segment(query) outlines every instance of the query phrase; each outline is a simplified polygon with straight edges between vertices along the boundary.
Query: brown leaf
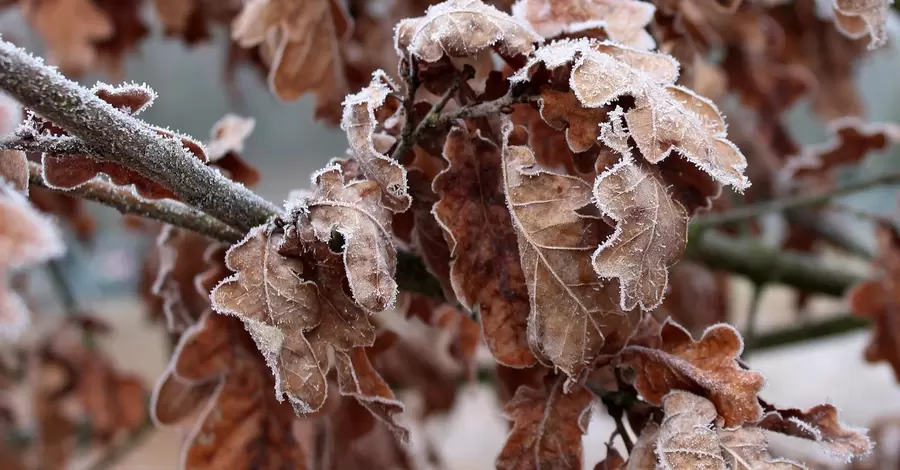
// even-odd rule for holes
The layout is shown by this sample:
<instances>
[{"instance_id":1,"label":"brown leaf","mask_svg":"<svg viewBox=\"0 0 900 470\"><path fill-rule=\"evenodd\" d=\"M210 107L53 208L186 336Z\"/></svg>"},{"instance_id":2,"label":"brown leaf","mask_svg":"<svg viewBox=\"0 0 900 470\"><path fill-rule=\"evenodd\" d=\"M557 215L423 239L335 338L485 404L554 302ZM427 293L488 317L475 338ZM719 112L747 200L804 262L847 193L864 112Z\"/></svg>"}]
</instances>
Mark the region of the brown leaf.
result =
<instances>
[{"instance_id":1,"label":"brown leaf","mask_svg":"<svg viewBox=\"0 0 900 470\"><path fill-rule=\"evenodd\" d=\"M117 372L108 361L98 355L92 355L79 362L78 367L77 391L85 413L91 424L92 437L105 441L109 441L120 432L132 432L142 426L147 419L148 411L146 403L144 386L136 376Z\"/></svg>"},{"instance_id":2,"label":"brown leaf","mask_svg":"<svg viewBox=\"0 0 900 470\"><path fill-rule=\"evenodd\" d=\"M149 34L150 30L143 20L143 0L92 0L112 21L114 33L109 37L95 42L100 64L110 74L120 79L124 73L123 68L125 58L131 53L136 50L139 43Z\"/></svg>"},{"instance_id":3,"label":"brown leaf","mask_svg":"<svg viewBox=\"0 0 900 470\"><path fill-rule=\"evenodd\" d=\"M693 334L700 334L709 326L727 321L727 317L731 303L729 275L726 271L713 271L699 263L688 260L683 260L670 269L669 279L671 288L664 300L661 309L667 314Z\"/></svg>"},{"instance_id":4,"label":"brown leaf","mask_svg":"<svg viewBox=\"0 0 900 470\"><path fill-rule=\"evenodd\" d=\"M394 277L396 269L397 257L390 230L391 225L390 212L380 204L383 194L374 180L357 180L345 185L341 168L336 165L329 165L312 176L316 189L313 194L295 201L292 211L298 211L299 223L309 223L318 239L328 244L336 230L344 239L343 258L351 291L354 299L362 307L373 312L381 312L395 303L398 290Z\"/></svg>"},{"instance_id":5,"label":"brown leaf","mask_svg":"<svg viewBox=\"0 0 900 470\"><path fill-rule=\"evenodd\" d=\"M111 19L92 0L26 0L22 5L23 15L41 36L47 45L47 58L50 63L58 66L63 73L75 75L79 75L86 72L95 66L98 58L95 42L110 38L114 33L114 26ZM78 21L71 20L78 17Z\"/></svg>"},{"instance_id":6,"label":"brown leaf","mask_svg":"<svg viewBox=\"0 0 900 470\"><path fill-rule=\"evenodd\" d=\"M24 194L28 194L29 182L29 174L28 161L24 152L12 150L0 150L0 179L10 186L13 189Z\"/></svg>"},{"instance_id":7,"label":"brown leaf","mask_svg":"<svg viewBox=\"0 0 900 470\"><path fill-rule=\"evenodd\" d=\"M496 462L497 470L554 469L582 469L582 436L587 430L593 396L584 386L576 384L567 391L565 374L549 377L541 390L524 386L518 389L514 397L504 408L506 417L513 422L513 427Z\"/></svg>"},{"instance_id":8,"label":"brown leaf","mask_svg":"<svg viewBox=\"0 0 900 470\"><path fill-rule=\"evenodd\" d=\"M211 139L207 145L208 160L217 167L225 170L229 178L248 186L252 186L258 183L260 179L260 173L241 159L240 155L244 150L244 142L253 130L255 126L255 119L247 118L232 114L227 114L213 125L211 132Z\"/></svg>"},{"instance_id":9,"label":"brown leaf","mask_svg":"<svg viewBox=\"0 0 900 470\"><path fill-rule=\"evenodd\" d=\"M853 39L861 37L866 33L870 36L869 49L873 49L884 45L887 41L886 25L891 2L887 0L833 0L833 6L835 13L845 18L836 23L840 30ZM861 35L856 32L862 29L855 27L847 28L852 18L864 23L867 29Z\"/></svg>"},{"instance_id":10,"label":"brown leaf","mask_svg":"<svg viewBox=\"0 0 900 470\"><path fill-rule=\"evenodd\" d=\"M534 49L534 43L543 40L530 26L479 0L449 0L442 3L430 6L423 17L402 20L395 29L395 43L398 51L405 51L413 54L426 62L436 62L446 55L453 57L472 57L489 48L495 48L501 55L512 56L531 53Z\"/></svg>"},{"instance_id":11,"label":"brown leaf","mask_svg":"<svg viewBox=\"0 0 900 470\"><path fill-rule=\"evenodd\" d=\"M245 3L242 11L234 20L231 30L232 38L241 46L246 48L260 46L262 56L269 66L268 84L271 90L280 100L295 101L308 92L316 93L316 117L328 117L329 109L339 104L348 90L348 86L340 53L340 43L348 28L350 19L340 2L332 0L293 1L273 0L253 0Z\"/></svg>"},{"instance_id":12,"label":"brown leaf","mask_svg":"<svg viewBox=\"0 0 900 470\"><path fill-rule=\"evenodd\" d=\"M61 234L54 224L34 209L24 195L0 179L0 337L10 339L19 335L28 324L28 313L26 304L9 286L8 276L11 271L27 268L62 255L66 249Z\"/></svg>"},{"instance_id":13,"label":"brown leaf","mask_svg":"<svg viewBox=\"0 0 900 470\"><path fill-rule=\"evenodd\" d=\"M668 285L668 269L680 259L687 244L687 232L689 217L682 205L671 198L665 183L654 169L640 166L628 156L615 166L598 176L594 186L594 201L603 213L616 221L616 231L593 253L592 262L595 270L601 278L617 278L620 286L620 302L623 310L630 310L638 306L645 310L653 310L661 304Z\"/></svg>"},{"instance_id":14,"label":"brown leaf","mask_svg":"<svg viewBox=\"0 0 900 470\"><path fill-rule=\"evenodd\" d=\"M380 152L376 147L373 139L378 122L374 112L383 106L390 93L395 92L398 88L383 72L379 71L373 74L371 82L368 87L357 93L349 95L345 100L341 127L346 133L352 154L366 177L378 183L382 191L383 204L394 212L402 212L410 208L411 200L409 194L406 171L398 162Z\"/></svg>"},{"instance_id":15,"label":"brown leaf","mask_svg":"<svg viewBox=\"0 0 900 470\"><path fill-rule=\"evenodd\" d=\"M515 18L528 23L542 36L550 38L566 34L577 34L589 29L602 28L611 40L636 49L649 50L655 47L655 40L645 29L652 20L656 8L652 3L630 0L579 0L575 1L559 0L519 0L512 7L512 13Z\"/></svg>"},{"instance_id":16,"label":"brown leaf","mask_svg":"<svg viewBox=\"0 0 900 470\"><path fill-rule=\"evenodd\" d=\"M526 336L529 307L528 293L517 248L516 233L513 228L503 191L500 149L480 134L461 128L454 128L448 135L444 149L444 156L451 164L433 180L433 189L441 198L433 208L434 215L442 227L451 250L451 280L456 296L465 308L471 310L477 305L486 342L495 358L502 364L515 367L529 367L537 362L529 349Z\"/></svg>"},{"instance_id":17,"label":"brown leaf","mask_svg":"<svg viewBox=\"0 0 900 470\"><path fill-rule=\"evenodd\" d=\"M779 409L765 402L761 402L765 413L760 421L755 425L763 429L817 442L830 455L842 461L848 461L855 457L861 457L869 454L873 446L864 429L858 429L846 426L839 422L837 409L832 405L825 404L815 406L805 411L797 409Z\"/></svg>"},{"instance_id":18,"label":"brown leaf","mask_svg":"<svg viewBox=\"0 0 900 470\"><path fill-rule=\"evenodd\" d=\"M622 351L621 358L624 363L634 368L636 372L635 387L645 400L654 404L660 404L667 393L677 389L689 391L709 399L729 428L745 423L759 421L763 411L758 402L757 395L766 382L761 373L743 369L738 362L743 346L742 338L734 328L725 324L714 325L706 330L700 340L694 341L688 332L668 319L663 325L659 335L651 340L657 344L645 345L631 344Z\"/></svg>"},{"instance_id":19,"label":"brown leaf","mask_svg":"<svg viewBox=\"0 0 900 470\"><path fill-rule=\"evenodd\" d=\"M226 267L237 273L219 284L211 293L212 306L218 313L237 316L244 323L276 377L275 396L281 401L285 394L298 414L314 412L321 408L327 396L327 385L323 366L327 366L326 358L317 358L305 334L322 322L323 310L335 307L321 302L316 284L303 278L308 276L302 264L297 260L282 256L277 252L283 236L279 234L267 234L264 227L256 227L245 238L230 248L226 256Z\"/></svg>"},{"instance_id":20,"label":"brown leaf","mask_svg":"<svg viewBox=\"0 0 900 470\"><path fill-rule=\"evenodd\" d=\"M591 204L591 187L578 177L548 172L535 165L534 155L528 147L504 145L502 153L504 189L512 222L517 234L519 250L531 304L528 327L528 337L533 350L573 378L605 349L615 353L631 333L630 324L638 319L619 308L618 295L615 283L601 283L591 265L590 255L611 230L600 218L580 214L578 210Z\"/></svg>"},{"instance_id":21,"label":"brown leaf","mask_svg":"<svg viewBox=\"0 0 900 470\"><path fill-rule=\"evenodd\" d=\"M355 348L348 352L336 352L336 367L339 386L342 395L352 397L390 429L400 441L405 442L409 440L409 431L395 422L394 415L402 412L404 407L395 397L389 386L375 370L369 360L364 348Z\"/></svg>"},{"instance_id":22,"label":"brown leaf","mask_svg":"<svg viewBox=\"0 0 900 470\"><path fill-rule=\"evenodd\" d=\"M865 281L853 287L847 294L850 307L857 316L875 319L875 323L870 341L865 350L864 357L868 362L887 362L893 370L896 380L900 381L900 317L897 306L900 301L898 281L900 270L900 236L891 226L879 225L876 231L880 257L878 263L884 272L884 278L880 280Z\"/></svg>"},{"instance_id":23,"label":"brown leaf","mask_svg":"<svg viewBox=\"0 0 900 470\"><path fill-rule=\"evenodd\" d=\"M800 464L771 456L768 451L768 445L763 429L752 427L722 428L717 420L716 409L708 400L684 391L673 391L664 398L664 409L665 415L656 442L656 453L659 467L674 470L702 468L728 470L748 469L771 470L798 470L807 468Z\"/></svg>"},{"instance_id":24,"label":"brown leaf","mask_svg":"<svg viewBox=\"0 0 900 470\"><path fill-rule=\"evenodd\" d=\"M626 470L626 461L616 449L607 444L607 454L605 458L594 466L593 470Z\"/></svg>"},{"instance_id":25,"label":"brown leaf","mask_svg":"<svg viewBox=\"0 0 900 470\"><path fill-rule=\"evenodd\" d=\"M900 126L894 123L867 123L856 117L846 117L829 122L829 128L832 138L821 144L805 148L800 155L788 160L784 169L788 177L800 178L806 176L824 175L842 165L855 164L860 162L872 151L884 150L900 141Z\"/></svg>"},{"instance_id":26,"label":"brown leaf","mask_svg":"<svg viewBox=\"0 0 900 470\"><path fill-rule=\"evenodd\" d=\"M539 103L541 116L548 125L558 130L565 129L566 140L572 152L585 152L597 143L599 135L599 123L604 122L606 118L607 110L603 108L590 108L584 107L572 92L560 92L546 87L541 93L541 99Z\"/></svg>"}]
</instances>

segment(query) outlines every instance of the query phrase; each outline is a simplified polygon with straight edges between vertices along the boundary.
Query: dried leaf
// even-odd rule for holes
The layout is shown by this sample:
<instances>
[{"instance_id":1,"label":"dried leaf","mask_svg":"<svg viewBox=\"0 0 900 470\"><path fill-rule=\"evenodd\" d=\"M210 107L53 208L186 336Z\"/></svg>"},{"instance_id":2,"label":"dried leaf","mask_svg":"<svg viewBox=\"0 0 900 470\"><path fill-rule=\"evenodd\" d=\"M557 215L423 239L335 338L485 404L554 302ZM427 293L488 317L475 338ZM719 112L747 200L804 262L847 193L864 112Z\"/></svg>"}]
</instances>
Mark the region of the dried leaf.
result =
<instances>
[{"instance_id":1,"label":"dried leaf","mask_svg":"<svg viewBox=\"0 0 900 470\"><path fill-rule=\"evenodd\" d=\"M470 311L477 305L486 342L495 358L502 364L515 367L528 367L537 362L529 349L526 336L528 315L530 310L524 272L520 264L516 238L503 192L500 149L478 132L474 133L462 128L454 128L447 137L444 149L444 157L451 165L434 179L433 189L441 198L433 208L434 216L441 225L451 250L451 279L454 291L461 304Z\"/></svg>"},{"instance_id":2,"label":"dried leaf","mask_svg":"<svg viewBox=\"0 0 900 470\"><path fill-rule=\"evenodd\" d=\"M582 469L582 436L587 430L593 396L583 385L575 385L566 393L566 376L560 375L548 379L541 390L525 386L519 388L514 397L505 407L505 414L513 423L513 427L496 462L497 470L556 469Z\"/></svg>"},{"instance_id":3,"label":"dried leaf","mask_svg":"<svg viewBox=\"0 0 900 470\"><path fill-rule=\"evenodd\" d=\"M655 47L655 40L645 29L652 20L656 8L652 3L630 0L518 0L512 7L512 15L521 21L529 23L539 34L548 39L565 34L578 34L586 30L599 28L605 31L609 39L636 49L649 50Z\"/></svg>"},{"instance_id":4,"label":"dried leaf","mask_svg":"<svg viewBox=\"0 0 900 470\"><path fill-rule=\"evenodd\" d=\"M653 310L661 304L668 285L668 269L680 259L686 246L689 216L681 204L673 200L660 176L653 169L639 166L629 156L596 178L594 189L594 201L602 212L616 221L616 230L594 253L592 260L594 268L600 277L618 279L620 287L620 302L623 310L630 310L638 306L645 310Z\"/></svg>"},{"instance_id":5,"label":"dried leaf","mask_svg":"<svg viewBox=\"0 0 900 470\"><path fill-rule=\"evenodd\" d=\"M295 101L308 92L316 93L316 117L330 117L330 108L339 103L349 89L344 71L344 65L340 55L340 43L348 28L350 19L341 2L330 0L295 1L273 0L252 0L245 3L242 11L234 20L231 30L232 37L241 47L261 46L261 54L269 65L268 83L271 91L283 101Z\"/></svg>"},{"instance_id":6,"label":"dried leaf","mask_svg":"<svg viewBox=\"0 0 900 470\"><path fill-rule=\"evenodd\" d=\"M478 0L449 0L442 3L430 6L423 17L402 20L396 27L395 42L398 53L403 57L409 52L427 62L436 62L445 55L452 57L472 57L489 48L495 48L501 55L510 56L530 54L534 49L534 43L543 40L530 26Z\"/></svg>"},{"instance_id":7,"label":"dried leaf","mask_svg":"<svg viewBox=\"0 0 900 470\"><path fill-rule=\"evenodd\" d=\"M390 230L391 225L390 212L380 204L383 194L375 181L367 180L355 181L345 185L341 168L336 165L329 165L312 176L317 190L307 198L301 199L292 210L308 214L309 222L317 238L326 243L331 241L334 231L338 232L344 239L343 255L350 287L354 300L365 309L375 312L383 311L395 303L398 290L394 277L396 269L397 257Z\"/></svg>"},{"instance_id":8,"label":"dried leaf","mask_svg":"<svg viewBox=\"0 0 900 470\"><path fill-rule=\"evenodd\" d=\"M211 132L211 139L207 145L208 160L217 167L224 170L229 178L247 186L252 186L258 183L260 179L260 173L241 159L240 155L244 149L244 140L248 137L255 127L255 119L242 117L234 114L227 114L213 125Z\"/></svg>"},{"instance_id":9,"label":"dried leaf","mask_svg":"<svg viewBox=\"0 0 900 470\"><path fill-rule=\"evenodd\" d=\"M502 153L504 186L508 207L517 236L522 266L525 273L531 308L528 326L528 336L533 350L573 378L605 349L615 352L630 335L630 323L638 321L636 316L620 310L615 283L601 283L591 265L590 255L609 232L609 227L598 218L576 212L591 203L591 187L579 178L545 171L535 165L534 155L528 147L504 145Z\"/></svg>"},{"instance_id":10,"label":"dried leaf","mask_svg":"<svg viewBox=\"0 0 900 470\"><path fill-rule=\"evenodd\" d=\"M24 194L28 194L29 180L29 170L27 157L24 152L12 150L0 150L0 179L13 189Z\"/></svg>"},{"instance_id":11,"label":"dried leaf","mask_svg":"<svg viewBox=\"0 0 900 470\"><path fill-rule=\"evenodd\" d=\"M784 168L787 177L799 178L812 175L824 175L838 166L860 163L871 151L884 150L900 141L900 126L894 123L867 123L856 117L846 117L829 122L829 129L833 137L824 143L805 148L800 155L788 160Z\"/></svg>"},{"instance_id":12,"label":"dried leaf","mask_svg":"<svg viewBox=\"0 0 900 470\"><path fill-rule=\"evenodd\" d=\"M405 442L409 441L409 431L395 422L394 416L404 410L403 404L396 400L389 386L375 370L363 348L355 348L348 352L336 352L338 382L342 395L355 398L357 402L388 427L400 441Z\"/></svg>"},{"instance_id":13,"label":"dried leaf","mask_svg":"<svg viewBox=\"0 0 900 470\"><path fill-rule=\"evenodd\" d=\"M114 33L114 26L110 18L92 0L26 0L22 5L23 15L47 43L47 57L49 62L58 66L63 73L77 75L87 72L95 65L98 58L95 43L110 38ZM79 21L71 21L76 17Z\"/></svg>"},{"instance_id":14,"label":"dried leaf","mask_svg":"<svg viewBox=\"0 0 900 470\"><path fill-rule=\"evenodd\" d=\"M141 381L137 376L116 371L108 361L98 355L91 355L79 363L79 374L77 382L77 391L85 413L91 424L92 437L107 442L121 432L132 432L144 425L147 419L148 411L145 399L146 392Z\"/></svg>"},{"instance_id":15,"label":"dried leaf","mask_svg":"<svg viewBox=\"0 0 900 470\"><path fill-rule=\"evenodd\" d=\"M410 207L411 201L408 190L406 170L398 162L378 151L373 140L377 124L375 111L384 105L389 94L397 90L397 86L381 71L377 71L373 75L370 85L356 94L349 95L343 103L344 109L340 127L346 132L351 150L364 175L369 179L378 183L382 191L383 204L394 212L404 212Z\"/></svg>"},{"instance_id":16,"label":"dried leaf","mask_svg":"<svg viewBox=\"0 0 900 470\"><path fill-rule=\"evenodd\" d=\"M561 92L548 88L542 90L539 105L541 116L548 125L558 130L565 129L566 140L570 149L574 152L585 152L597 143L600 131L598 124L606 120L607 109L601 108L590 108L584 107L572 92Z\"/></svg>"},{"instance_id":17,"label":"dried leaf","mask_svg":"<svg viewBox=\"0 0 900 470\"><path fill-rule=\"evenodd\" d=\"M815 406L806 411L802 411L798 409L779 409L767 403L761 402L765 413L760 421L755 425L763 429L817 442L832 457L848 462L853 458L868 455L871 451L874 445L867 436L865 430L849 427L839 422L837 409L832 405L825 404Z\"/></svg>"},{"instance_id":18,"label":"dried leaf","mask_svg":"<svg viewBox=\"0 0 900 470\"><path fill-rule=\"evenodd\" d=\"M7 277L11 271L26 268L60 256L64 253L65 249L61 234L53 223L35 210L28 202L24 195L4 182L0 180L0 277L0 315L0 338L9 339L18 336L28 323L27 308L24 302L9 286Z\"/></svg>"},{"instance_id":19,"label":"dried leaf","mask_svg":"<svg viewBox=\"0 0 900 470\"><path fill-rule=\"evenodd\" d=\"M886 24L892 0L833 0L833 7L836 14L841 15L845 17L856 18L866 25L867 32L870 37L868 49L874 49L883 45L887 42L887 37ZM862 36L854 34L854 31L847 31L843 28L838 28L845 32L850 32L849 36L854 38ZM845 19L836 23L840 26L845 26L849 20Z\"/></svg>"},{"instance_id":20,"label":"dried leaf","mask_svg":"<svg viewBox=\"0 0 900 470\"><path fill-rule=\"evenodd\" d=\"M743 346L742 338L734 328L723 323L709 327L698 341L694 341L688 332L670 320L664 323L658 336L650 341L650 345L631 344L622 351L621 360L636 369L635 387L644 399L653 404L660 404L665 395L676 389L689 391L709 399L715 406L718 413L724 420L727 427L734 427L745 423L758 421L762 416L763 411L758 402L757 395L766 382L763 375L757 372L743 369L738 362Z\"/></svg>"}]
</instances>

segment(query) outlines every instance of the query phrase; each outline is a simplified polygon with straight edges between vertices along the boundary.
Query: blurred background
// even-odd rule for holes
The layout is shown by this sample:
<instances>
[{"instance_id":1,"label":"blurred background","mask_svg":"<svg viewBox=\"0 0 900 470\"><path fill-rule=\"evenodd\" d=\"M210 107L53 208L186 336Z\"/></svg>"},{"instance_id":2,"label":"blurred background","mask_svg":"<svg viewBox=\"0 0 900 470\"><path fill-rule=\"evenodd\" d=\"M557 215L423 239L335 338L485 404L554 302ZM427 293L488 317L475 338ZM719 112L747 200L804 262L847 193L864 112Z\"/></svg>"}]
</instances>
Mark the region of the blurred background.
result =
<instances>
[{"instance_id":1,"label":"blurred background","mask_svg":"<svg viewBox=\"0 0 900 470\"><path fill-rule=\"evenodd\" d=\"M149 122L186 133L202 140L208 139L211 125L228 112L256 119L256 128L246 142L243 158L263 173L258 192L274 202L281 202L291 189L308 187L310 174L347 148L343 132L313 121L312 96L291 104L280 103L269 91L257 70L239 70L231 90L224 82L226 30L218 30L214 41L189 48L177 40L166 40L154 23L154 30L125 64L123 81L145 82L160 94L154 105L142 115ZM139 372L151 387L167 363L168 353L160 328L148 329L136 291L142 259L153 240L138 238L126 232L116 211L90 203L99 224L95 240L89 245L70 242L70 250L60 267L71 281L79 305L108 319L117 332L102 343L121 368ZM900 416L900 391L887 365L865 364L861 357L868 333L861 332L752 356L748 363L768 376L767 398L802 408L823 402L837 404L846 423L862 427L885 415ZM452 469L489 469L505 438L506 426L492 392L470 384L453 413L429 423L428 433L436 437L445 460ZM873 53L859 71L858 78L871 121L900 120L900 95L897 80L900 75L900 51L895 43L900 24L895 16L890 23L892 39L887 47ZM176 467L182 436L175 430L159 430L117 465L123 469L167 469ZM774 285L763 294L760 322L762 331L794 321L784 314L793 311L793 295ZM824 142L828 133L803 102L790 112L790 122L802 144ZM0 17L0 33L39 55L43 46L16 11ZM897 188L883 187L847 199L846 204L890 215L897 208ZM603 444L613 429L599 410L585 439L587 463L592 466L606 453ZM43 311L56 311L60 306L44 272L36 272L30 285ZM873 154L857 172L877 172L900 168L900 154ZM808 314L815 317L847 311L841 300L816 298L810 305ZM745 280L733 280L738 327L745 315L741 307L749 308L750 286ZM861 243L874 250L874 241L869 223L847 216L844 224L856 233ZM774 444L798 457L814 448L787 438ZM95 75L81 80L87 85L111 79ZM777 238L779 228L775 222L768 229L766 237ZM847 266L865 272L865 264ZM154 12L149 8L144 17L153 18Z\"/></svg>"}]
</instances>

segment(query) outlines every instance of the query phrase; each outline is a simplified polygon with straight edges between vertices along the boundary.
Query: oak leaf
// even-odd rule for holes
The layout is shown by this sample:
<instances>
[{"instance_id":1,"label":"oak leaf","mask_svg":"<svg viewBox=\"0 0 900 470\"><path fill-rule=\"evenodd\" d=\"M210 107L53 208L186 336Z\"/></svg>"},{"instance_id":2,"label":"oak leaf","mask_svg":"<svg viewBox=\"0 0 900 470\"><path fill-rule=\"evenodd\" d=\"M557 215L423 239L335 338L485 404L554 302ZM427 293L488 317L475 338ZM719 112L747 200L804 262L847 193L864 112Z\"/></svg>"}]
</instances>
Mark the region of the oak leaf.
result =
<instances>
[{"instance_id":1,"label":"oak leaf","mask_svg":"<svg viewBox=\"0 0 900 470\"><path fill-rule=\"evenodd\" d=\"M398 162L380 152L376 147L374 137L378 123L375 112L382 107L390 94L397 91L397 86L381 71L376 71L369 86L357 93L348 95L343 103L344 108L340 127L346 132L351 151L356 161L367 178L378 183L381 188L384 205L395 212L402 212L408 209L411 203L408 187L406 171Z\"/></svg>"},{"instance_id":2,"label":"oak leaf","mask_svg":"<svg viewBox=\"0 0 900 470\"><path fill-rule=\"evenodd\" d=\"M518 0L512 7L512 16L531 25L537 33L548 39L565 34L576 34L585 30L599 28L605 31L610 40L638 49L649 50L655 47L655 40L645 29L652 20L656 7L651 3L629 0L579 0L575 1L553 0Z\"/></svg>"},{"instance_id":3,"label":"oak leaf","mask_svg":"<svg viewBox=\"0 0 900 470\"><path fill-rule=\"evenodd\" d=\"M805 466L785 459L772 457L769 453L767 440L763 430L754 427L723 428L712 403L703 398L684 391L673 391L663 399L664 416L655 444L658 461L657 468L676 470L702 468L728 470L806 470Z\"/></svg>"},{"instance_id":4,"label":"oak leaf","mask_svg":"<svg viewBox=\"0 0 900 470\"><path fill-rule=\"evenodd\" d=\"M340 46L349 29L351 20L341 0L288 1L284 0L252 0L245 3L242 11L233 21L231 30L232 38L241 46L245 48L260 46L262 56L269 66L268 82L271 91L282 101L295 101L308 92L315 93L317 99L316 108L317 117L330 117L332 107L339 103L349 88L345 75Z\"/></svg>"},{"instance_id":5,"label":"oak leaf","mask_svg":"<svg viewBox=\"0 0 900 470\"><path fill-rule=\"evenodd\" d=\"M260 173L241 159L240 155L244 150L244 142L254 129L256 123L254 118L247 118L234 114L227 114L214 124L211 130L211 138L206 147L207 160L218 168L224 170L229 178L247 186L252 186L258 183L260 179Z\"/></svg>"},{"instance_id":6,"label":"oak leaf","mask_svg":"<svg viewBox=\"0 0 900 470\"><path fill-rule=\"evenodd\" d=\"M494 48L501 54L507 56L526 55L534 51L534 43L542 41L541 37L526 24L497 9L478 0L449 0L442 3L430 6L423 17L402 20L397 26L395 32L395 43L398 53L402 56L411 53L427 62L436 62L445 55L452 57L472 57L489 48Z\"/></svg>"},{"instance_id":7,"label":"oak leaf","mask_svg":"<svg viewBox=\"0 0 900 470\"><path fill-rule=\"evenodd\" d=\"M0 338L9 339L19 335L28 323L28 312L25 303L9 286L8 277L11 271L26 268L60 256L64 253L65 249L61 234L55 225L32 207L25 196L4 181L0 180L0 284Z\"/></svg>"},{"instance_id":8,"label":"oak leaf","mask_svg":"<svg viewBox=\"0 0 900 470\"><path fill-rule=\"evenodd\" d=\"M344 238L343 257L351 292L355 301L365 309L375 312L383 311L395 303L398 290L394 277L396 269L397 257L390 230L391 225L390 212L381 205L382 193L375 181L359 180L344 184L345 179L340 166L330 165L313 175L316 190L307 197L299 199L290 210L295 212L300 211L300 224L304 223L306 216L316 236L322 242L330 242L335 230Z\"/></svg>"},{"instance_id":9,"label":"oak leaf","mask_svg":"<svg viewBox=\"0 0 900 470\"><path fill-rule=\"evenodd\" d=\"M98 57L95 42L110 38L114 33L114 26L110 18L91 0L28 0L23 3L23 15L40 34L47 44L48 61L58 66L63 73L76 75L84 73L96 65ZM78 17L78 21L71 20Z\"/></svg>"},{"instance_id":10,"label":"oak leaf","mask_svg":"<svg viewBox=\"0 0 900 470\"><path fill-rule=\"evenodd\" d=\"M645 310L653 310L661 304L668 285L668 269L680 259L686 246L689 216L681 204L673 200L659 174L652 168L639 166L629 156L596 178L594 188L594 201L603 213L616 221L616 231L596 249L592 258L593 266L600 277L618 279L620 287L620 302L623 310L630 310L638 306Z\"/></svg>"},{"instance_id":11,"label":"oak leaf","mask_svg":"<svg viewBox=\"0 0 900 470\"><path fill-rule=\"evenodd\" d=\"M617 351L630 334L630 325L639 319L620 309L616 284L601 282L591 265L591 254L611 230L600 218L577 212L591 203L591 187L578 177L548 172L536 166L534 155L528 147L504 144L502 152L503 168L503 187L513 226L516 230L522 267L524 271L531 305L528 326L528 338L533 350L570 376L575 376L603 350ZM507 138L512 129L507 128Z\"/></svg>"},{"instance_id":12,"label":"oak leaf","mask_svg":"<svg viewBox=\"0 0 900 470\"><path fill-rule=\"evenodd\" d=\"M743 369L737 361L743 349L743 341L737 330L726 324L714 325L706 329L699 340L694 341L686 330L668 319L662 326L656 337L647 336L642 345L632 343L623 350L620 357L624 364L630 365L636 372L635 387L645 400L653 404L662 404L663 397L673 390L686 390L709 399L728 427L738 426L745 423L758 421L762 417L763 411L757 399L758 394L765 384L765 378L758 372Z\"/></svg>"},{"instance_id":13,"label":"oak leaf","mask_svg":"<svg viewBox=\"0 0 900 470\"><path fill-rule=\"evenodd\" d=\"M840 30L852 38L859 38L867 33L870 37L869 49L874 49L883 45L887 42L887 34L886 25L892 0L833 0L833 8L836 15L844 18L836 23ZM850 21L859 21L865 25L865 30L856 26L847 28Z\"/></svg>"},{"instance_id":14,"label":"oak leaf","mask_svg":"<svg viewBox=\"0 0 900 470\"><path fill-rule=\"evenodd\" d=\"M503 191L500 149L479 133L455 127L447 136L444 149L444 158L451 164L433 180L433 189L441 198L433 207L433 214L442 227L451 250L450 276L454 291L462 306L470 310L477 305L486 342L494 357L502 364L517 367L526 367L535 364L535 359L529 349L526 333L530 308L528 293L517 247L517 235L513 227Z\"/></svg>"},{"instance_id":15,"label":"oak leaf","mask_svg":"<svg viewBox=\"0 0 900 470\"><path fill-rule=\"evenodd\" d=\"M575 95L570 92L561 92L549 89L542 90L539 106L541 116L548 125L558 130L565 129L565 137L570 149L574 152L585 152L597 143L600 131L598 124L606 120L607 109L601 108L588 108L582 105Z\"/></svg>"},{"instance_id":16,"label":"oak leaf","mask_svg":"<svg viewBox=\"0 0 900 470\"><path fill-rule=\"evenodd\" d=\"M900 141L900 126L894 123L867 123L856 117L847 117L830 121L829 130L832 136L827 142L805 148L801 154L788 160L784 167L785 177L801 178L812 175L823 175L839 166L860 163L870 152L884 150Z\"/></svg>"},{"instance_id":17,"label":"oak leaf","mask_svg":"<svg viewBox=\"0 0 900 470\"><path fill-rule=\"evenodd\" d=\"M609 105L619 98L630 95L635 101L635 107L624 113L630 132L643 156L648 162L657 164L676 151L720 182L731 186L740 191L750 186L743 172L746 167L746 160L738 148L726 138L724 120L713 103L674 83L678 76L678 63L672 58L663 54L632 49L612 43L583 40L562 40L537 49L529 63L510 78L513 83L526 83L541 65L552 71L561 67L571 67L568 84L584 106L594 108Z\"/></svg>"},{"instance_id":18,"label":"oak leaf","mask_svg":"<svg viewBox=\"0 0 900 470\"><path fill-rule=\"evenodd\" d=\"M853 458L868 455L874 446L863 429L852 428L839 422L837 409L832 405L827 404L817 405L805 411L797 409L780 409L760 400L765 413L760 421L754 424L763 429L817 442L827 454L843 461L849 461Z\"/></svg>"},{"instance_id":19,"label":"oak leaf","mask_svg":"<svg viewBox=\"0 0 900 470\"><path fill-rule=\"evenodd\" d=\"M548 377L540 390L522 385L504 409L507 418L513 422L513 427L496 462L498 470L555 469L582 469L582 436L587 430L594 395L582 385L574 385L569 391L565 385L567 380L563 374Z\"/></svg>"}]
</instances>

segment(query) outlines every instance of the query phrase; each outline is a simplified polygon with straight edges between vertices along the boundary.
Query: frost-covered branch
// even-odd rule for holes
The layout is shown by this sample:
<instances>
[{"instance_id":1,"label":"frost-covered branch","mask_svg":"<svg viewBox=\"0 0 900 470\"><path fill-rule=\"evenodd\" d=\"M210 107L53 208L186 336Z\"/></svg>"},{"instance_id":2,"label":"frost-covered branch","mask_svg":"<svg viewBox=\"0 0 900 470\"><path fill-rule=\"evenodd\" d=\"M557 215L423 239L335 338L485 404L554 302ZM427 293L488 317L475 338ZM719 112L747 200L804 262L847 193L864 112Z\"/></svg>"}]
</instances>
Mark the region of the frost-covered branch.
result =
<instances>
[{"instance_id":1,"label":"frost-covered branch","mask_svg":"<svg viewBox=\"0 0 900 470\"><path fill-rule=\"evenodd\" d=\"M240 230L245 231L264 222L276 212L276 207L244 187L234 183L196 159L187 156L186 151L178 140L160 136L144 123L115 109L85 88L67 79L38 59L8 42L0 40L0 87L27 107L80 139L92 150L91 154L123 165L169 189L185 203L198 208Z\"/></svg>"},{"instance_id":2,"label":"frost-covered branch","mask_svg":"<svg viewBox=\"0 0 900 470\"><path fill-rule=\"evenodd\" d=\"M72 196L97 202L116 209L121 213L139 215L160 221L205 235L215 239L227 242L234 242L242 238L242 233L234 228L210 216L179 202L165 199L157 200L147 200L139 197L131 190L99 180L94 180L72 189L59 192ZM53 190L47 187L41 175L40 164L29 162L29 178L30 184Z\"/></svg>"}]
</instances>

